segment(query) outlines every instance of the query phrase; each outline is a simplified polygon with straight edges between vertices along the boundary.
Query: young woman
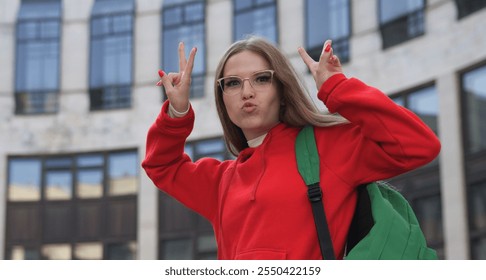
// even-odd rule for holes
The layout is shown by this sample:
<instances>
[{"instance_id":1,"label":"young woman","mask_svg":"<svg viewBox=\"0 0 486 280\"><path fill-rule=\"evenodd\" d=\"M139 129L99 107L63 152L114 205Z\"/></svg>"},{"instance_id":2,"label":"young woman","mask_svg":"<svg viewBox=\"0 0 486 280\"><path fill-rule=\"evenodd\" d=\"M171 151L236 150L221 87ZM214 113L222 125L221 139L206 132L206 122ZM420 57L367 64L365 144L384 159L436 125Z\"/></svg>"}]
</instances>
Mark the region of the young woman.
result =
<instances>
[{"instance_id":1,"label":"young woman","mask_svg":"<svg viewBox=\"0 0 486 280\"><path fill-rule=\"evenodd\" d=\"M334 115L320 113L309 100L297 75L284 55L273 45L260 38L253 37L233 44L223 56L216 71L215 98L227 145L237 159L222 162L208 157L194 162L184 153L184 143L192 130L195 116L189 102L190 78L197 49L192 49L187 60L184 54L184 44L179 45L180 72L167 74L159 70L161 81L157 84L164 86L169 99L163 104L160 114L148 132L146 157L142 165L156 186L206 218L212 223L218 246L218 259L321 259L321 255L312 213L307 196L307 187L298 172L295 154L295 139L302 126L311 124L314 128L320 159L320 176L326 215L336 257L343 258L346 239L356 202L356 187L361 184L392 177L426 164L438 155L441 146L434 133L413 113L397 105L383 93L354 78L349 79L343 74L339 58L333 54L331 41L326 41L319 61L315 61L300 47L298 51L314 78L318 91L317 96Z\"/></svg>"}]
</instances>

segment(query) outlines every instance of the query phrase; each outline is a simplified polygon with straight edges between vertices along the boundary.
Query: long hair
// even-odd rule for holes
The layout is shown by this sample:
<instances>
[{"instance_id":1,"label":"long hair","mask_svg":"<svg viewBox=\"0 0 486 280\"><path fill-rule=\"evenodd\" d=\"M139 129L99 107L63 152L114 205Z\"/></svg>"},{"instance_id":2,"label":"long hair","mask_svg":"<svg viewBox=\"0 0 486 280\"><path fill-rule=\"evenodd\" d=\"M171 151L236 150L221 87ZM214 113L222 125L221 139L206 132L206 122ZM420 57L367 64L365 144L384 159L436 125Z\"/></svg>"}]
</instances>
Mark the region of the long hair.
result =
<instances>
[{"instance_id":1,"label":"long hair","mask_svg":"<svg viewBox=\"0 0 486 280\"><path fill-rule=\"evenodd\" d=\"M246 39L238 41L232 44L220 61L216 69L214 86L215 100L219 117L223 128L225 141L228 148L231 153L236 156L244 149L248 147L247 140L244 135L242 130L231 121L229 117L223 100L221 88L218 85L217 80L223 77L224 70L227 60L234 55L246 51L254 52L264 58L270 64L270 69L274 70L274 82L276 82L277 90L280 96L281 104L279 118L280 122L284 123L290 126L299 127L310 125L324 127L347 123L349 122L341 116L337 115L326 114L318 110L314 103L310 101L308 93L288 59L284 56L280 50L264 39L252 36Z\"/></svg>"}]
</instances>

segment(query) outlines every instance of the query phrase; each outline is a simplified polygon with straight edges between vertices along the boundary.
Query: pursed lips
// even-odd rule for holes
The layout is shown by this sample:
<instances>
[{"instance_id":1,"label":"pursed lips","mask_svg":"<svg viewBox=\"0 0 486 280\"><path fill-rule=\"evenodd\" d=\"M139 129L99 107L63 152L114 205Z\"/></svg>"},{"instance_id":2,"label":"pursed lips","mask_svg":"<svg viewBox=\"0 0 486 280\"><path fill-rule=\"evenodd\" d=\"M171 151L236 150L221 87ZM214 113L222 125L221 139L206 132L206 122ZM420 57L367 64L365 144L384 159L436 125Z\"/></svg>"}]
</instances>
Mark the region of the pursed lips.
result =
<instances>
[{"instance_id":1,"label":"pursed lips","mask_svg":"<svg viewBox=\"0 0 486 280\"><path fill-rule=\"evenodd\" d=\"M251 102L245 102L242 107L241 109L246 112L249 113L253 112L255 109L256 111L257 105Z\"/></svg>"}]
</instances>

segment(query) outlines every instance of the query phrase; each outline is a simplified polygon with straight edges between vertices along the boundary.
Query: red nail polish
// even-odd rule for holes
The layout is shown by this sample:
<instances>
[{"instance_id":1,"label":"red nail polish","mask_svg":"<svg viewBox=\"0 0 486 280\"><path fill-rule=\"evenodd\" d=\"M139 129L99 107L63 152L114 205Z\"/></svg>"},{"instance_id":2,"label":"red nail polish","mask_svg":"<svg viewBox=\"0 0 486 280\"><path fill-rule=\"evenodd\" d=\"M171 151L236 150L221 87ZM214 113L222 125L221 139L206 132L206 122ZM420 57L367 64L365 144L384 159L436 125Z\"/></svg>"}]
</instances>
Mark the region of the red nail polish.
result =
<instances>
[{"instance_id":1,"label":"red nail polish","mask_svg":"<svg viewBox=\"0 0 486 280\"><path fill-rule=\"evenodd\" d=\"M161 70L159 70L158 73L160 77L162 77L166 74Z\"/></svg>"},{"instance_id":2,"label":"red nail polish","mask_svg":"<svg viewBox=\"0 0 486 280\"><path fill-rule=\"evenodd\" d=\"M158 81L156 84L156 86L161 86L162 85L161 81Z\"/></svg>"},{"instance_id":3,"label":"red nail polish","mask_svg":"<svg viewBox=\"0 0 486 280\"><path fill-rule=\"evenodd\" d=\"M329 52L331 48L331 46L332 45L328 44L325 49L325 52Z\"/></svg>"}]
</instances>

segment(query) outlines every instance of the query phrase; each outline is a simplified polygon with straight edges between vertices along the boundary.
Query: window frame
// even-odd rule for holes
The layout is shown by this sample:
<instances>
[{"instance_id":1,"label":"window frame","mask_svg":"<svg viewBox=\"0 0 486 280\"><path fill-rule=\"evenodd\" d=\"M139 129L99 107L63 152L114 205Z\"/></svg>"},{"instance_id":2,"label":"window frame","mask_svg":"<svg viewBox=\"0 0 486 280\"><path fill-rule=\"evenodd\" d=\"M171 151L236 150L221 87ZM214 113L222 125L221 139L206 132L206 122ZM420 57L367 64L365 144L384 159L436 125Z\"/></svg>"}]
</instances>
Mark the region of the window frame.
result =
<instances>
[{"instance_id":1,"label":"window frame","mask_svg":"<svg viewBox=\"0 0 486 280\"><path fill-rule=\"evenodd\" d=\"M454 2L456 6L457 12L457 19L460 20L469 16L485 8L486 8L486 0L481 3L477 1L471 1L465 0L467 1L459 0L455 0ZM480 4L475 5L476 3L480 3Z\"/></svg>"},{"instance_id":2,"label":"window frame","mask_svg":"<svg viewBox=\"0 0 486 280\"><path fill-rule=\"evenodd\" d=\"M34 250L42 260L46 258L41 254L44 247L50 245L68 245L70 249L70 259L76 259L76 246L91 243L102 244L102 259L106 259L109 253L107 248L114 244L129 244L137 242L138 205L139 183L139 169L136 169L137 186L137 192L132 194L112 196L108 193L109 183L109 159L111 155L122 153L133 153L136 157L136 165L139 165L139 157L137 149L123 149L108 151L93 151L85 153L80 153L56 155L8 155L7 160L9 169L11 160L20 159L31 159L41 161L41 173L40 199L33 201L10 201L8 195L6 199L6 231L4 255L7 259L12 257L13 249L20 246L26 249ZM101 167L103 171L103 195L99 198L81 198L76 195L76 188L79 187L77 179L79 170L84 170L85 167L76 164L77 158L86 155L100 155L104 158ZM69 170L72 177L72 198L64 200L47 200L45 196L46 180L47 171L53 168L46 166L46 161L59 158L71 158L72 166L62 169ZM35 232L31 232L29 237L24 238L14 235L16 229L11 226L15 224L18 211L25 211L24 215L30 213L35 215L32 219L36 222L33 226ZM96 213L97 221L90 227L86 227L84 231L80 231L79 225L87 223L82 217L82 212L91 209L91 214ZM66 230L58 232L48 225L49 221L49 213L55 215L51 222L58 223L57 228L61 227ZM10 170L7 174L6 186L10 189ZM118 217L126 217L128 213L127 221L120 224ZM71 224L67 228L64 224L58 224L62 220ZM61 236L50 235L51 232L59 233ZM128 209L122 212L118 210L128 206ZM136 259L136 250L132 257ZM54 217L61 217L60 221Z\"/></svg>"},{"instance_id":3,"label":"window frame","mask_svg":"<svg viewBox=\"0 0 486 280\"><path fill-rule=\"evenodd\" d=\"M203 98L206 96L205 91L205 83L207 72L207 58L206 54L207 38L206 34L207 2L206 0L187 0L185 1L181 1L176 3L162 4L161 13L162 15L160 25L161 23L161 65L165 65L164 60L164 55L166 51L171 54L176 54L177 50L175 49L165 50L164 38L166 30L176 30L182 27L197 25L202 25L203 34L203 38L202 42L203 46L203 50L198 49L198 55L203 57L202 73L196 73L193 72L191 76L192 82L190 89L190 99ZM166 26L164 13L168 10L180 7L183 13L186 6L194 5L195 4L202 4L203 8L203 16L201 20L187 21L183 15L180 23ZM166 100L167 98L164 87L161 87L162 93L162 101ZM186 54L189 49L187 45L186 47ZM178 69L174 69L175 72Z\"/></svg>"},{"instance_id":4,"label":"window frame","mask_svg":"<svg viewBox=\"0 0 486 280\"><path fill-rule=\"evenodd\" d=\"M267 40L275 44L275 45L279 45L279 41L280 37L279 32L279 25L278 0L269 0L273 3L267 3L259 4L257 0L249 0L253 2L250 7L238 11L234 1L238 0L232 0L233 24L233 37L232 35L233 42L245 38L250 35L255 35L260 37L264 37ZM274 26L275 28L275 38L268 38L258 34L254 34L255 30L250 34L246 34L242 36L244 37L239 38L237 32L237 19L240 14L253 13L253 12L263 8L271 7L272 5L275 10Z\"/></svg>"},{"instance_id":5,"label":"window frame","mask_svg":"<svg viewBox=\"0 0 486 280\"><path fill-rule=\"evenodd\" d=\"M88 72L89 109L91 112L111 110L130 109L133 104L133 98L134 70L133 72L134 65L135 45L134 45L136 5L136 0L125 0L133 3L132 10L117 11L103 12L95 12L95 6L97 1L103 2L103 0L94 0L92 9L90 14L89 25L89 59ZM129 33L130 47L129 58L131 67L129 67L130 75L130 82L127 84L121 83L106 85L103 80L101 85L97 87L92 85L92 79L93 71L92 71L94 56L94 43L99 42L103 43L112 38L125 38ZM93 34L93 21L99 19L108 19L112 25L113 20L124 15L130 16L131 23L130 26L131 31L119 32L114 32L110 30L110 36L105 35ZM99 62L99 68L104 69L105 67L104 63ZM111 96L112 101L108 102L104 99L110 99ZM97 41L96 38L102 38Z\"/></svg>"},{"instance_id":6,"label":"window frame","mask_svg":"<svg viewBox=\"0 0 486 280\"><path fill-rule=\"evenodd\" d=\"M382 47L382 51L404 43L419 37L425 35L426 31L426 18L427 0L423 0L423 5L421 9L417 9L403 14L391 20L385 21L387 22L382 22L382 16L383 12L381 8L381 2L384 0L377 0L377 10L379 29L381 35ZM385 33L391 27L395 27L399 26L407 30L410 28L410 21L422 20L422 24L414 25L417 29L422 29L413 34L411 34L407 31L406 37L402 37L398 39L394 38L394 40L390 39ZM405 21L405 24L402 22Z\"/></svg>"},{"instance_id":7,"label":"window frame","mask_svg":"<svg viewBox=\"0 0 486 280\"><path fill-rule=\"evenodd\" d=\"M323 47L325 40L330 39L332 40L334 53L338 56L342 64L349 62L351 57L350 53L351 49L350 46L350 42L352 34L352 14L351 16L352 8L352 1L347 0L348 14L348 35L338 38L322 38L322 44L317 46L309 46L309 41L310 33L309 28L310 24L309 19L310 18L308 12L310 3L308 2L311 0L306 0L304 9L305 29L305 37L306 51L314 60L318 61L320 57Z\"/></svg>"},{"instance_id":8,"label":"window frame","mask_svg":"<svg viewBox=\"0 0 486 280\"><path fill-rule=\"evenodd\" d=\"M214 236L214 232L210 223L200 215L187 208L182 204L163 192L159 192L158 203L158 214L159 218L158 223L158 259L163 259L164 245L164 241L179 240L187 240L190 244L192 255L189 259L203 259L210 258L217 255L217 251L206 250L202 251L198 251L199 237L207 237ZM230 159L231 156L222 137L211 137L188 142L185 145L196 145L208 141L221 140L224 148L221 152L224 159ZM198 153L194 147L194 154L192 160L195 161L206 156ZM170 223L173 228L163 229L164 223ZM168 207L170 212L166 215L163 211L164 207ZM209 154L215 156L217 153L213 152Z\"/></svg>"},{"instance_id":9,"label":"window frame","mask_svg":"<svg viewBox=\"0 0 486 280\"><path fill-rule=\"evenodd\" d=\"M14 115L45 115L58 113L59 109L60 87L61 63L61 47L63 4L61 0L48 0L36 2L23 0L21 1L19 11L16 18L15 29L15 77L15 104ZM55 43L57 51L57 65L56 88L48 89L45 88L36 90L20 90L17 85L22 82L17 79L26 73L20 73L19 56L25 57L25 55L20 53L19 47L24 46L29 46L29 41L31 45L40 42L47 43ZM37 34L35 39L29 38L19 38L20 25L34 21L36 24L37 33L41 33L42 24L48 22L56 22L58 26L57 34L57 38L42 38L42 35ZM21 18L22 5L37 4L48 4L50 3L59 3L59 16L41 16L33 18ZM51 106L48 106L52 98L54 101ZM29 99L32 105L26 105ZM45 48L44 46L42 52L45 53Z\"/></svg>"}]
</instances>

